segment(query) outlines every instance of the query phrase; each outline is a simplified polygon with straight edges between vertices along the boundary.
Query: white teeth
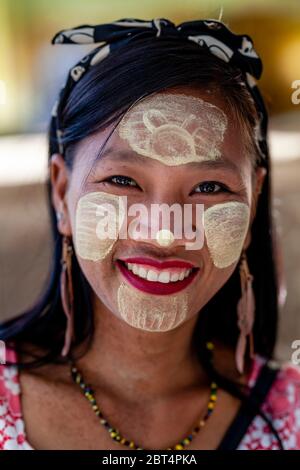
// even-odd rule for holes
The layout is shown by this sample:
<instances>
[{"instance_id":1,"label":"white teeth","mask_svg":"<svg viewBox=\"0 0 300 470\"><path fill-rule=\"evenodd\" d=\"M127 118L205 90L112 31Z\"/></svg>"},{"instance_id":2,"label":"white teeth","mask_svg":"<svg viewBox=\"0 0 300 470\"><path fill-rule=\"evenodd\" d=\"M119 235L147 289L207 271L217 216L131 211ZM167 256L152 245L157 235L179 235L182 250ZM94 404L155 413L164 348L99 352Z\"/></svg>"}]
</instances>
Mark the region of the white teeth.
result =
<instances>
[{"instance_id":1,"label":"white teeth","mask_svg":"<svg viewBox=\"0 0 300 470\"><path fill-rule=\"evenodd\" d=\"M159 274L158 281L164 283L169 283L170 279L170 272L164 271Z\"/></svg>"},{"instance_id":2,"label":"white teeth","mask_svg":"<svg viewBox=\"0 0 300 470\"><path fill-rule=\"evenodd\" d=\"M171 279L170 278L171 282L175 282L179 280L179 273L173 273L172 272Z\"/></svg>"},{"instance_id":3,"label":"white teeth","mask_svg":"<svg viewBox=\"0 0 300 470\"><path fill-rule=\"evenodd\" d=\"M159 272L152 269L146 269L146 268L134 263L125 263L128 269L132 271L136 275L144 279L147 279L148 281L166 283L173 282L177 282L178 280L182 280L187 277L188 277L192 270L193 269L185 269L180 272L175 273L167 270L162 270Z\"/></svg>"},{"instance_id":4,"label":"white teeth","mask_svg":"<svg viewBox=\"0 0 300 470\"><path fill-rule=\"evenodd\" d=\"M132 271L135 273L133 274L138 274L139 268L137 265L132 265Z\"/></svg>"},{"instance_id":5,"label":"white teeth","mask_svg":"<svg viewBox=\"0 0 300 470\"><path fill-rule=\"evenodd\" d=\"M149 270L147 276L147 280L151 281L155 281L155 283L158 279L158 275L155 271L151 270Z\"/></svg>"},{"instance_id":6,"label":"white teeth","mask_svg":"<svg viewBox=\"0 0 300 470\"><path fill-rule=\"evenodd\" d=\"M141 267L140 267L137 274L138 274L138 276L142 278L147 279L147 270L145 268Z\"/></svg>"}]
</instances>

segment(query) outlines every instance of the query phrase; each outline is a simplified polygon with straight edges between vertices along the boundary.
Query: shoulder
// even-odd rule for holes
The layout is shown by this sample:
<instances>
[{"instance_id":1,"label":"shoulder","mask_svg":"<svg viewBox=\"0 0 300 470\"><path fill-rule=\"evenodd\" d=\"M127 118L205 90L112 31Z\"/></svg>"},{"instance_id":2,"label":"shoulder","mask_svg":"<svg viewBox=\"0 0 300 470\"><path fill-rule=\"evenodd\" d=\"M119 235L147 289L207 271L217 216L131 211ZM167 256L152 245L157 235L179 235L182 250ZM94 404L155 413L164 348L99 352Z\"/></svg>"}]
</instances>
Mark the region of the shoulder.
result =
<instances>
[{"instance_id":1,"label":"shoulder","mask_svg":"<svg viewBox=\"0 0 300 470\"><path fill-rule=\"evenodd\" d=\"M267 395L262 407L262 410L269 419L277 432L281 440L285 450L294 449L300 450L300 367L288 362L280 365L277 375ZM256 416L250 426L244 439L244 448L259 449L279 449L278 442L268 425L260 416ZM262 366L267 360L259 357L254 360L249 386L253 386Z\"/></svg>"},{"instance_id":2,"label":"shoulder","mask_svg":"<svg viewBox=\"0 0 300 470\"><path fill-rule=\"evenodd\" d=\"M20 387L18 375L18 370L16 366L10 364L10 363L14 364L16 361L16 354L14 350L10 348L6 348L6 364L0 364L0 450L11 449L21 449L24 441L25 441L24 430L24 424L22 419L20 403Z\"/></svg>"}]
</instances>

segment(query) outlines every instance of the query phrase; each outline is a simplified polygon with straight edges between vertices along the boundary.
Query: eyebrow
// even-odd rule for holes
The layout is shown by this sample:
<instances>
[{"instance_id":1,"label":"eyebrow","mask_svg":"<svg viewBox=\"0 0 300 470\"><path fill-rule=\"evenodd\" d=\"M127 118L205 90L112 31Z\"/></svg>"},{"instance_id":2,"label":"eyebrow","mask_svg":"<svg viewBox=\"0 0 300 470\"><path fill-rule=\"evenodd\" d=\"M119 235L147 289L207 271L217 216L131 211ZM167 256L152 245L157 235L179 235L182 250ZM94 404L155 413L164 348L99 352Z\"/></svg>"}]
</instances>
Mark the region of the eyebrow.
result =
<instances>
[{"instance_id":1,"label":"eyebrow","mask_svg":"<svg viewBox=\"0 0 300 470\"><path fill-rule=\"evenodd\" d=\"M100 163L104 160L110 157L112 157L113 161L129 161L133 163L139 163L141 162L140 157L141 159L141 155L131 152L133 151L127 150L117 150L109 148L98 154L96 159L95 164ZM147 161L147 163L151 164L153 162Z\"/></svg>"},{"instance_id":2,"label":"eyebrow","mask_svg":"<svg viewBox=\"0 0 300 470\"><path fill-rule=\"evenodd\" d=\"M223 155L222 155L215 160L207 160L196 162L188 162L189 168L198 169L210 169L214 170L218 169L233 172L240 174L240 169L238 165ZM140 155L129 150L117 150L110 148L108 148L98 154L94 163L94 165L98 165L108 158L112 157L114 161L119 161L133 163L141 163L141 158L144 155ZM159 160L153 159L151 157L147 157L142 161L150 165Z\"/></svg>"}]
</instances>

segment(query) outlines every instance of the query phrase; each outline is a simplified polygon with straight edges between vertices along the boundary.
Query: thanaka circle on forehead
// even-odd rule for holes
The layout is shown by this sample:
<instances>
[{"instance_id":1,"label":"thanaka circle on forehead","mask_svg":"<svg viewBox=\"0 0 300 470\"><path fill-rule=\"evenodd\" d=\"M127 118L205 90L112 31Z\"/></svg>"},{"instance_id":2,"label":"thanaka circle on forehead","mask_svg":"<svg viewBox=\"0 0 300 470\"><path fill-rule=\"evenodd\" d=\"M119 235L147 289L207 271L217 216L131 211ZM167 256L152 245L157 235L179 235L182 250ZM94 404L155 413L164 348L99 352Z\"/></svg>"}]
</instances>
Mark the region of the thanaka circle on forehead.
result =
<instances>
[{"instance_id":1,"label":"thanaka circle on forehead","mask_svg":"<svg viewBox=\"0 0 300 470\"><path fill-rule=\"evenodd\" d=\"M159 93L146 98L139 102L127 111L118 125L119 136L126 141L133 150L138 154L152 158L170 166L174 166L192 162L198 162L218 159L221 155L220 147L223 141L228 122L226 114L218 107L198 97L182 94Z\"/></svg>"}]
</instances>

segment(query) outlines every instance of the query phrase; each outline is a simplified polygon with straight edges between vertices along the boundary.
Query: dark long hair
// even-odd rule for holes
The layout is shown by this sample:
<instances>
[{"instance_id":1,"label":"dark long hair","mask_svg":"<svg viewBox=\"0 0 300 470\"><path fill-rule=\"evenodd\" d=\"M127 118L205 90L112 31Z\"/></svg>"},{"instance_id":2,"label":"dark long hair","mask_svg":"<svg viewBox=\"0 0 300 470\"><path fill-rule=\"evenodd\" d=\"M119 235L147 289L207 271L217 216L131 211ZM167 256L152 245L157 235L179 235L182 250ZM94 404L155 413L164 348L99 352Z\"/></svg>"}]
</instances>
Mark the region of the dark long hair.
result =
<instances>
[{"instance_id":1,"label":"dark long hair","mask_svg":"<svg viewBox=\"0 0 300 470\"><path fill-rule=\"evenodd\" d=\"M113 53L89 70L73 89L59 118L64 132L65 158L67 165L71 169L76 146L80 140L118 120L134 102L147 95L176 86L192 86L219 92L242 126L244 133L253 137L256 120L256 110L252 99L244 83L243 73L201 49L190 41L164 38L157 42L155 38L140 40ZM50 362L64 362L60 355L64 340L65 320L60 295L60 265L62 238L57 229L55 214L50 197L52 188L48 183L53 249L53 256L47 283L41 297L34 307L0 326L0 336L4 341L13 343L17 349L23 343L29 343L42 348L46 353L30 362L30 368ZM270 163L266 161L267 173L257 207L257 211L252 227L252 239L247 253L250 270L254 277L254 290L256 302L256 312L254 330L255 352L267 358L272 358L276 339L278 314L276 276L271 208ZM207 339L213 339L234 349L238 336L236 307L240 294L239 274L237 268L228 281L200 312L193 336L194 345L199 355L199 360L207 372L220 386L242 399L244 395L236 384L218 372L208 358L205 346ZM74 255L73 260L73 279L75 299L75 336L74 347L84 344L89 345L93 334L93 312L91 304L91 289ZM53 144L49 136L49 158L53 152Z\"/></svg>"}]
</instances>

